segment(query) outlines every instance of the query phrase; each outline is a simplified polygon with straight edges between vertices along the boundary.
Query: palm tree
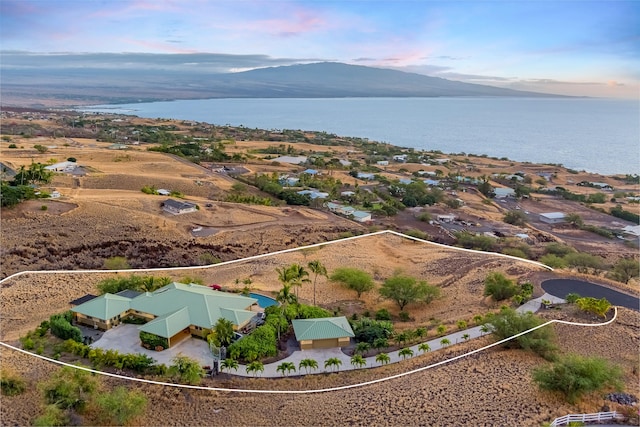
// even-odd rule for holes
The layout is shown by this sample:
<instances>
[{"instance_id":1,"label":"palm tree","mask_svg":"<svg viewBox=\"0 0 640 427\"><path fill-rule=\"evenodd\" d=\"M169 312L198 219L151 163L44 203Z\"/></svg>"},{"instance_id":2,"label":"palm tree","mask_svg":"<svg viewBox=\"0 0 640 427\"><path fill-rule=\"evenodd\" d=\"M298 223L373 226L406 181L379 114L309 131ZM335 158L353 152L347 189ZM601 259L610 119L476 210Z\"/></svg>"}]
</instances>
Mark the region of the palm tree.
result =
<instances>
[{"instance_id":1,"label":"palm tree","mask_svg":"<svg viewBox=\"0 0 640 427\"><path fill-rule=\"evenodd\" d=\"M212 328L212 333L206 338L213 340L216 345L226 347L230 345L232 341L234 334L233 326L232 322L222 317L217 320L215 325Z\"/></svg>"},{"instance_id":2,"label":"palm tree","mask_svg":"<svg viewBox=\"0 0 640 427\"><path fill-rule=\"evenodd\" d=\"M365 342L358 342L354 351L356 353L362 354L364 355L370 348L371 347L369 343Z\"/></svg>"},{"instance_id":3,"label":"palm tree","mask_svg":"<svg viewBox=\"0 0 640 427\"><path fill-rule=\"evenodd\" d=\"M464 339L466 341L470 339L470 335L467 333L466 333L462 335L462 339Z\"/></svg>"},{"instance_id":4,"label":"palm tree","mask_svg":"<svg viewBox=\"0 0 640 427\"><path fill-rule=\"evenodd\" d=\"M308 263L309 268L314 274L314 279L313 283L314 289L314 297L313 301L314 307L316 304L316 283L318 275L321 275L327 277L328 275L326 267L318 260L313 260Z\"/></svg>"},{"instance_id":5,"label":"palm tree","mask_svg":"<svg viewBox=\"0 0 640 427\"><path fill-rule=\"evenodd\" d=\"M480 330L483 334L491 332L490 331L489 326L485 324L480 327Z\"/></svg>"},{"instance_id":6,"label":"palm tree","mask_svg":"<svg viewBox=\"0 0 640 427\"><path fill-rule=\"evenodd\" d=\"M343 363L340 359L336 357L332 357L332 358L327 359L324 364L325 369L329 367L334 368L337 370L335 371L339 370L339 366Z\"/></svg>"},{"instance_id":7,"label":"palm tree","mask_svg":"<svg viewBox=\"0 0 640 427\"><path fill-rule=\"evenodd\" d=\"M390 357L388 354L384 353L378 353L380 354L376 355L376 362L380 363L381 365L384 364L388 364L390 361Z\"/></svg>"},{"instance_id":8,"label":"palm tree","mask_svg":"<svg viewBox=\"0 0 640 427\"><path fill-rule=\"evenodd\" d=\"M285 376L290 372L293 371L295 372L296 370L295 366L293 362L284 362L277 366L276 371L278 372L282 372L282 375Z\"/></svg>"},{"instance_id":9,"label":"palm tree","mask_svg":"<svg viewBox=\"0 0 640 427\"><path fill-rule=\"evenodd\" d=\"M403 359L403 360L407 358L408 357L412 357L414 353L412 349L411 351L411 348L404 348L399 351L399 357L400 355Z\"/></svg>"},{"instance_id":10,"label":"palm tree","mask_svg":"<svg viewBox=\"0 0 640 427\"><path fill-rule=\"evenodd\" d=\"M298 295L297 287L302 287L304 283L310 283L309 274L304 268L304 267L298 264L293 264L287 268L288 272L286 277L290 278L289 279L289 283L296 288L296 299Z\"/></svg>"},{"instance_id":11,"label":"palm tree","mask_svg":"<svg viewBox=\"0 0 640 427\"><path fill-rule=\"evenodd\" d=\"M446 326L442 325L439 325L437 328L437 334L440 335L444 334L446 331Z\"/></svg>"},{"instance_id":12,"label":"palm tree","mask_svg":"<svg viewBox=\"0 0 640 427\"><path fill-rule=\"evenodd\" d=\"M449 339L445 338L444 338L440 340L440 343L442 347L445 347L451 344L451 341Z\"/></svg>"},{"instance_id":13,"label":"palm tree","mask_svg":"<svg viewBox=\"0 0 640 427\"><path fill-rule=\"evenodd\" d=\"M232 368L236 371L238 370L239 364L237 360L229 358L225 358L227 359L222 360L221 365L220 364L221 369L227 369L228 373Z\"/></svg>"},{"instance_id":14,"label":"palm tree","mask_svg":"<svg viewBox=\"0 0 640 427\"><path fill-rule=\"evenodd\" d=\"M427 343L423 343L418 346L418 350L424 353L428 352L431 350L429 345Z\"/></svg>"},{"instance_id":15,"label":"palm tree","mask_svg":"<svg viewBox=\"0 0 640 427\"><path fill-rule=\"evenodd\" d=\"M415 335L418 339L422 339L423 337L427 335L427 328L423 327L418 327L415 331Z\"/></svg>"},{"instance_id":16,"label":"palm tree","mask_svg":"<svg viewBox=\"0 0 640 427\"><path fill-rule=\"evenodd\" d=\"M357 354L351 357L351 364L355 367L361 368L365 366L366 366L366 361L361 354Z\"/></svg>"},{"instance_id":17,"label":"palm tree","mask_svg":"<svg viewBox=\"0 0 640 427\"><path fill-rule=\"evenodd\" d=\"M253 372L255 377L256 376L257 376L259 372L263 372L264 370L264 366L262 362L258 361L253 361L246 366L246 370L247 374L251 372Z\"/></svg>"},{"instance_id":18,"label":"palm tree","mask_svg":"<svg viewBox=\"0 0 640 427\"><path fill-rule=\"evenodd\" d=\"M300 369L304 367L307 374L309 373L309 369L312 369L317 370L318 366L318 364L316 360L307 358L300 361L298 369Z\"/></svg>"},{"instance_id":19,"label":"palm tree","mask_svg":"<svg viewBox=\"0 0 640 427\"><path fill-rule=\"evenodd\" d=\"M382 337L378 337L380 338L376 338L373 342L373 348L377 349L381 349L389 347L389 344L387 339Z\"/></svg>"}]
</instances>

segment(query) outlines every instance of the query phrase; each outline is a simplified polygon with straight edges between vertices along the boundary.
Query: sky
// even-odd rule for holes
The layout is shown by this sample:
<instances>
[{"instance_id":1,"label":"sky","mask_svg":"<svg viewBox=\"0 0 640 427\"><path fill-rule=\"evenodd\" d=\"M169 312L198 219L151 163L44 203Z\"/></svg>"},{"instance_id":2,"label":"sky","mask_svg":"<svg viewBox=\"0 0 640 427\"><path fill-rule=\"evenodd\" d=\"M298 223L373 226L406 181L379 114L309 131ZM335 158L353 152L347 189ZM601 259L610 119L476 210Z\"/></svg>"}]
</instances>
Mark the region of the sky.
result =
<instances>
[{"instance_id":1,"label":"sky","mask_svg":"<svg viewBox=\"0 0 640 427\"><path fill-rule=\"evenodd\" d=\"M234 72L263 67L325 61L389 68L467 82L560 94L640 99L640 1L605 0L599 1L563 0L514 1L356 0L232 0L0 0L0 46L2 67L30 67L46 56L58 66L187 68L211 72Z\"/></svg>"}]
</instances>

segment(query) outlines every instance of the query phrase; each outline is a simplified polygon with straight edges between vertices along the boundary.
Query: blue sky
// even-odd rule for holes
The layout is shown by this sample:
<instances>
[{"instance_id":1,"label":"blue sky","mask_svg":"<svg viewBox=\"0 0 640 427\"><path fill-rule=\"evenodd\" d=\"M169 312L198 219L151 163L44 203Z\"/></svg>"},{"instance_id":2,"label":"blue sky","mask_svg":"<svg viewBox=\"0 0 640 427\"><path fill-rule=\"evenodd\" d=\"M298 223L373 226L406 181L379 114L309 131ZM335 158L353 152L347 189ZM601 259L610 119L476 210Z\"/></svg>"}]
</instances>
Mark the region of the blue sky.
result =
<instances>
[{"instance_id":1,"label":"blue sky","mask_svg":"<svg viewBox=\"0 0 640 427\"><path fill-rule=\"evenodd\" d=\"M47 53L119 53L126 52L168 54L207 53L230 55L212 71L239 71L257 67L326 60L371 66L392 68L456 80L528 90L577 95L637 98L639 94L638 78L640 69L640 1L588 1L566 0L512 1L501 0L447 1L370 1L342 0L272 1L118 0L0 0L0 36L2 50ZM84 56L73 56L80 63Z\"/></svg>"}]
</instances>

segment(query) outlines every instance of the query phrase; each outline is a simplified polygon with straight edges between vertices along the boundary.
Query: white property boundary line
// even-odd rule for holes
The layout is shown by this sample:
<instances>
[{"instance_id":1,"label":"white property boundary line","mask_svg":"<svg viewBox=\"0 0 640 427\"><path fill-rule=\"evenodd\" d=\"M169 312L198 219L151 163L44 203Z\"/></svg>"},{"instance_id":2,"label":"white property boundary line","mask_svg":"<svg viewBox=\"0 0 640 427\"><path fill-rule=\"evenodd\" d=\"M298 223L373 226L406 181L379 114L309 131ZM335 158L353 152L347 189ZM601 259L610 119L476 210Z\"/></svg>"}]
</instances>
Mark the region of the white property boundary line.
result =
<instances>
[{"instance_id":1,"label":"white property boundary line","mask_svg":"<svg viewBox=\"0 0 640 427\"><path fill-rule=\"evenodd\" d=\"M0 285L9 280L27 274L43 274L80 273L84 274L89 273L115 273L128 272L132 273L139 272L169 271L192 270L196 270L219 267L263 258L311 248L323 246L373 236L385 234L392 234L407 239L436 246L443 248L479 254L501 257L531 264L553 271L553 268L538 262L500 253L482 251L470 249L455 247L433 242L407 235L391 230L383 230L381 231L335 240L272 252L208 265L200 266L169 267L161 268L132 269L110 270L55 270L23 271L13 274L1 280Z\"/></svg>"},{"instance_id":2,"label":"white property boundary line","mask_svg":"<svg viewBox=\"0 0 640 427\"><path fill-rule=\"evenodd\" d=\"M556 320L552 320L529 330L464 354L430 365L410 371L379 379L361 383L325 389L307 390L264 390L219 388L179 384L140 379L104 372L59 361L12 346L0 341L1 346L56 364L82 370L96 374L144 383L174 387L193 389L225 392L279 394L305 394L329 392L356 388L391 380L439 366L485 350L550 324L559 323L580 326L604 326L614 321L617 316L617 307L614 316L610 321L600 324L585 324ZM93 273L144 272L191 270L217 267L254 260L274 255L278 255L310 248L319 247L377 235L390 234L411 240L444 248L485 255L496 256L532 264L553 271L552 268L541 263L508 255L449 246L406 235L392 230L384 230L376 232L294 248L287 249L240 259L202 266L112 270L61 270L27 271L18 272L0 280L0 284L22 275L30 274Z\"/></svg>"},{"instance_id":3,"label":"white property boundary line","mask_svg":"<svg viewBox=\"0 0 640 427\"><path fill-rule=\"evenodd\" d=\"M477 353L506 342L548 325L555 323L577 326L596 327L610 325L617 317L617 307L614 306L614 316L607 322L596 324L587 324L558 320L551 320L528 330L480 348L461 355L420 368L394 375L378 379L360 383L324 389L300 390L268 390L246 389L232 389L178 384L134 378L100 371L63 362L29 352L2 342L0 344L5 347L53 363L97 374L137 382L158 385L190 389L226 392L264 394L309 394L331 392L357 388L388 381L420 372L452 362Z\"/></svg>"}]
</instances>

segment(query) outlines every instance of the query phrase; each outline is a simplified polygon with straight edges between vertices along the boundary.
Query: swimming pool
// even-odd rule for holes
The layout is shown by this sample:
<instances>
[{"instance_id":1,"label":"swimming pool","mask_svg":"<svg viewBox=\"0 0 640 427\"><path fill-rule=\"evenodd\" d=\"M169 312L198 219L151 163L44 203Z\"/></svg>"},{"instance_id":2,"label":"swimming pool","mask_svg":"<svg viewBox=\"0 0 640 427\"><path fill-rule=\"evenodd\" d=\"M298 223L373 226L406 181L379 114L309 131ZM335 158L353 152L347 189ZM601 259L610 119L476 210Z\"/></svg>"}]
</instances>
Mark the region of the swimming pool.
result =
<instances>
[{"instance_id":1,"label":"swimming pool","mask_svg":"<svg viewBox=\"0 0 640 427\"><path fill-rule=\"evenodd\" d=\"M277 305L278 303L276 300L270 297L263 295L255 293L249 293L249 296L258 300L258 305L263 309L273 305Z\"/></svg>"}]
</instances>

